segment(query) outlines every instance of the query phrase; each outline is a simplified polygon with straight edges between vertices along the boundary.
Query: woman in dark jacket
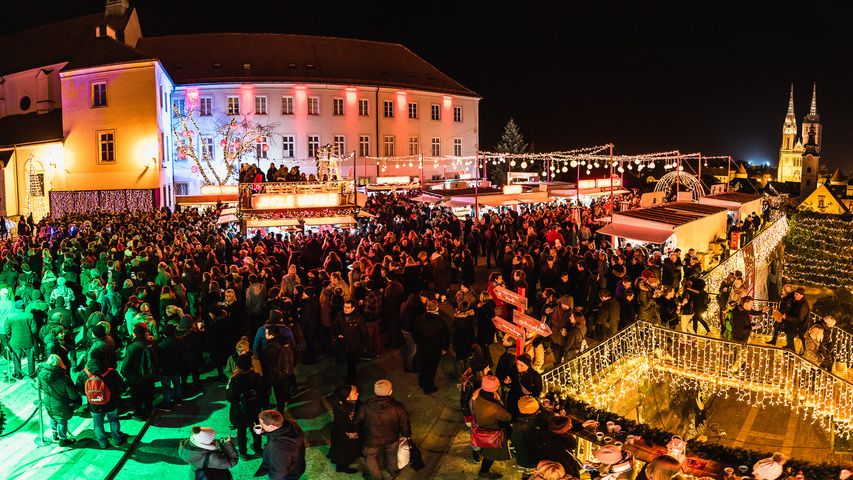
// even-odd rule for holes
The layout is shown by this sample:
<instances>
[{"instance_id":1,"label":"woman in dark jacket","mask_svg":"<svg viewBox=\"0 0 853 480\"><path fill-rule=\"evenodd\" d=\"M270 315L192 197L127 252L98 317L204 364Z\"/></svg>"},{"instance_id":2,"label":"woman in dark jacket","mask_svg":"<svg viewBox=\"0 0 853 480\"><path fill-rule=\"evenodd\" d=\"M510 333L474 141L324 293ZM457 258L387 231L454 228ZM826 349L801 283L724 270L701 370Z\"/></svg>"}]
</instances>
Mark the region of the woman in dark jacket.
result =
<instances>
[{"instance_id":1,"label":"woman in dark jacket","mask_svg":"<svg viewBox=\"0 0 853 480\"><path fill-rule=\"evenodd\" d=\"M751 315L760 315L769 309L765 305L764 310L753 310L754 302L753 297L745 296L740 299L737 307L733 311L731 322L732 326L732 340L743 343L747 343L749 339L752 330Z\"/></svg>"},{"instance_id":2,"label":"woman in dark jacket","mask_svg":"<svg viewBox=\"0 0 853 480\"><path fill-rule=\"evenodd\" d=\"M482 352L485 359L491 367L493 364L490 349L490 345L494 343L496 331L493 321L495 314L495 303L487 291L480 294L480 301L476 307L476 323L477 327L476 340Z\"/></svg>"},{"instance_id":3,"label":"woman in dark jacket","mask_svg":"<svg viewBox=\"0 0 853 480\"><path fill-rule=\"evenodd\" d=\"M75 440L68 437L68 421L73 415L74 410L82 404L80 396L67 372L65 365L58 355L51 354L41 368L38 377L39 386L44 395L44 402L55 437L59 440L59 445L64 447L70 444Z\"/></svg>"},{"instance_id":4,"label":"woman in dark jacket","mask_svg":"<svg viewBox=\"0 0 853 480\"><path fill-rule=\"evenodd\" d=\"M675 289L671 287L666 287L663 295L657 299L659 307L661 322L665 327L675 329L679 323L679 306L677 301L675 298Z\"/></svg>"},{"instance_id":5,"label":"woman in dark jacket","mask_svg":"<svg viewBox=\"0 0 853 480\"><path fill-rule=\"evenodd\" d=\"M246 431L251 429L259 413L263 410L265 401L268 396L262 377L252 370L253 363L252 354L248 353L238 356L236 362L236 371L232 376L228 384L227 398L230 404L229 421L236 427L239 453L242 458L248 459L247 439ZM252 430L253 450L255 455L260 455L262 451L261 442L261 436Z\"/></svg>"},{"instance_id":6,"label":"woman in dark jacket","mask_svg":"<svg viewBox=\"0 0 853 480\"><path fill-rule=\"evenodd\" d=\"M538 399L542 392L543 386L541 375L532 368L532 360L529 355L524 354L518 357L514 367L510 369L510 380L509 391L507 395L507 406L515 419L519 415L518 404L518 400L523 396L528 395Z\"/></svg>"},{"instance_id":7,"label":"woman in dark jacket","mask_svg":"<svg viewBox=\"0 0 853 480\"><path fill-rule=\"evenodd\" d=\"M349 466L361 456L361 442L359 436L359 427L355 420L360 403L358 397L359 393L357 387L353 385L345 385L335 389L335 401L332 405L334 420L331 435L331 443L328 456L336 466L336 472L351 474L359 472Z\"/></svg>"},{"instance_id":8,"label":"woman in dark jacket","mask_svg":"<svg viewBox=\"0 0 853 480\"><path fill-rule=\"evenodd\" d=\"M539 452L539 443L543 430L547 430L547 423L536 399L529 396L524 396L519 399L517 407L520 413L517 419L513 422L511 440L515 450L516 461L520 467L525 468L528 473L534 468L542 458Z\"/></svg>"}]
</instances>

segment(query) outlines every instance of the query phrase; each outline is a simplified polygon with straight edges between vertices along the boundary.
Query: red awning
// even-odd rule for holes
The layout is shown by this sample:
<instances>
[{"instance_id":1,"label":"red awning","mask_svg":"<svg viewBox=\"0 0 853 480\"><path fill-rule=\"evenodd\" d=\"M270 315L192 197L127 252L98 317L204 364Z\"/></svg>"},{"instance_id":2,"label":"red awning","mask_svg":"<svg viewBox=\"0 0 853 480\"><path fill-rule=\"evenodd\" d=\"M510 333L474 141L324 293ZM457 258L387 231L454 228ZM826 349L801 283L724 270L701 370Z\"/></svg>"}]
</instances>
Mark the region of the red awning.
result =
<instances>
[{"instance_id":1,"label":"red awning","mask_svg":"<svg viewBox=\"0 0 853 480\"><path fill-rule=\"evenodd\" d=\"M674 232L672 230L658 229L631 225L617 224L612 223L596 231L600 234L615 236L627 239L658 244L664 243L668 238L672 236Z\"/></svg>"}]
</instances>

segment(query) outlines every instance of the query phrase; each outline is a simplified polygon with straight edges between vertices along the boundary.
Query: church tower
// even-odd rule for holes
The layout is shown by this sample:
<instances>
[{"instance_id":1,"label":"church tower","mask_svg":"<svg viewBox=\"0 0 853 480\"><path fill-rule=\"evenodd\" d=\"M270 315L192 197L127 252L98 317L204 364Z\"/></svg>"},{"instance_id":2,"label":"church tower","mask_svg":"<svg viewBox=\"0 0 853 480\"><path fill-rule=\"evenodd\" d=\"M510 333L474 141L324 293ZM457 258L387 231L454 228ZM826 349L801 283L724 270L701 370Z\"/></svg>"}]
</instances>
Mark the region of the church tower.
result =
<instances>
[{"instance_id":1,"label":"church tower","mask_svg":"<svg viewBox=\"0 0 853 480\"><path fill-rule=\"evenodd\" d=\"M817 188L818 175L820 158L819 146L816 139L817 135L815 127L812 125L808 135L808 140L804 148L804 152L802 158L802 166L800 196L806 196Z\"/></svg>"},{"instance_id":2,"label":"church tower","mask_svg":"<svg viewBox=\"0 0 853 480\"><path fill-rule=\"evenodd\" d=\"M794 110L794 100L793 85L792 83L789 98L788 110L783 125L782 140L777 171L777 181L782 182L801 182L801 169L803 149L802 143L798 141L797 130L797 122Z\"/></svg>"},{"instance_id":3,"label":"church tower","mask_svg":"<svg viewBox=\"0 0 853 480\"><path fill-rule=\"evenodd\" d=\"M801 137L805 142L809 137L813 129L814 131L816 149L818 153L821 151L822 141L822 129L816 107L816 82L813 86L813 91L811 101L809 114L804 119L802 126L802 132Z\"/></svg>"}]
</instances>

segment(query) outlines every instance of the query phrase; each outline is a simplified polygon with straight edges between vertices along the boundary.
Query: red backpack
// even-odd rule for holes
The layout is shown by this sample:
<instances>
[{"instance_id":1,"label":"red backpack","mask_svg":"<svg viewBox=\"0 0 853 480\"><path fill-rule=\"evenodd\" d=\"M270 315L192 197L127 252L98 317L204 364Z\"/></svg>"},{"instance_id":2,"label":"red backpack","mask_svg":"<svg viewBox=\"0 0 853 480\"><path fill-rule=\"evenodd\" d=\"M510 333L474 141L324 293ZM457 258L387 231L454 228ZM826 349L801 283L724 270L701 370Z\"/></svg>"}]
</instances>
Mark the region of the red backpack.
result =
<instances>
[{"instance_id":1,"label":"red backpack","mask_svg":"<svg viewBox=\"0 0 853 480\"><path fill-rule=\"evenodd\" d=\"M109 404L111 397L111 393L101 375L92 374L87 369L83 369L88 376L84 386L84 389L88 404L99 406ZM103 375L107 375L113 369L109 368Z\"/></svg>"}]
</instances>

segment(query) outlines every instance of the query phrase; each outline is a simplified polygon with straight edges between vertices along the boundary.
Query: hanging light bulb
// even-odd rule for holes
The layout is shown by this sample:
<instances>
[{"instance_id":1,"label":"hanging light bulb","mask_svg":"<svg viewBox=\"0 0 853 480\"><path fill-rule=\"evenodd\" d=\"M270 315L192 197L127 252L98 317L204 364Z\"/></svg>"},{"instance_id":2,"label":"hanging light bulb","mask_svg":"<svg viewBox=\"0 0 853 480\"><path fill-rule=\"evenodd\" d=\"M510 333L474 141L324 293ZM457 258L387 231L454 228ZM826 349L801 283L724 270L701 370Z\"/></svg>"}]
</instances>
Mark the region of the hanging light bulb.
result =
<instances>
[{"instance_id":1,"label":"hanging light bulb","mask_svg":"<svg viewBox=\"0 0 853 480\"><path fill-rule=\"evenodd\" d=\"M408 167L412 167L414 166L413 163L414 162L409 162L408 165Z\"/></svg>"},{"instance_id":2,"label":"hanging light bulb","mask_svg":"<svg viewBox=\"0 0 853 480\"><path fill-rule=\"evenodd\" d=\"M395 168L399 168L399 163L395 163Z\"/></svg>"},{"instance_id":3,"label":"hanging light bulb","mask_svg":"<svg viewBox=\"0 0 853 480\"><path fill-rule=\"evenodd\" d=\"M617 170L620 173L624 173L625 169L621 166L619 166ZM630 166L629 167L630 169Z\"/></svg>"},{"instance_id":4,"label":"hanging light bulb","mask_svg":"<svg viewBox=\"0 0 853 480\"><path fill-rule=\"evenodd\" d=\"M637 167L638 172L639 171L643 169L644 168L644 164L640 163Z\"/></svg>"},{"instance_id":5,"label":"hanging light bulb","mask_svg":"<svg viewBox=\"0 0 853 480\"><path fill-rule=\"evenodd\" d=\"M678 171L680 172L684 170L684 167L682 166L678 166Z\"/></svg>"},{"instance_id":6,"label":"hanging light bulb","mask_svg":"<svg viewBox=\"0 0 853 480\"><path fill-rule=\"evenodd\" d=\"M578 164L579 163L575 160L573 160L570 162L570 166L573 168L576 168Z\"/></svg>"},{"instance_id":7,"label":"hanging light bulb","mask_svg":"<svg viewBox=\"0 0 853 480\"><path fill-rule=\"evenodd\" d=\"M708 167L708 164L706 160L704 163L705 168L706 167Z\"/></svg>"},{"instance_id":8,"label":"hanging light bulb","mask_svg":"<svg viewBox=\"0 0 853 480\"><path fill-rule=\"evenodd\" d=\"M561 170L564 173L568 172L568 168L564 165Z\"/></svg>"},{"instance_id":9,"label":"hanging light bulb","mask_svg":"<svg viewBox=\"0 0 853 480\"><path fill-rule=\"evenodd\" d=\"M521 166L522 169L527 168L528 165L526 161L522 161Z\"/></svg>"},{"instance_id":10,"label":"hanging light bulb","mask_svg":"<svg viewBox=\"0 0 853 480\"><path fill-rule=\"evenodd\" d=\"M552 164L549 168L551 171L555 171L556 170L556 166Z\"/></svg>"},{"instance_id":11,"label":"hanging light bulb","mask_svg":"<svg viewBox=\"0 0 853 480\"><path fill-rule=\"evenodd\" d=\"M627 166L628 171L629 170L632 170L633 167L632 164L629 163Z\"/></svg>"},{"instance_id":12,"label":"hanging light bulb","mask_svg":"<svg viewBox=\"0 0 853 480\"><path fill-rule=\"evenodd\" d=\"M599 168L599 164L597 160L593 165L595 168Z\"/></svg>"},{"instance_id":13,"label":"hanging light bulb","mask_svg":"<svg viewBox=\"0 0 853 480\"><path fill-rule=\"evenodd\" d=\"M514 159L510 161L510 166L513 167L516 165L516 161Z\"/></svg>"},{"instance_id":14,"label":"hanging light bulb","mask_svg":"<svg viewBox=\"0 0 853 480\"><path fill-rule=\"evenodd\" d=\"M547 176L547 173L544 169L541 173L542 176L545 177Z\"/></svg>"},{"instance_id":15,"label":"hanging light bulb","mask_svg":"<svg viewBox=\"0 0 853 480\"><path fill-rule=\"evenodd\" d=\"M642 161L638 158L634 160L634 163L639 165L641 162Z\"/></svg>"}]
</instances>

